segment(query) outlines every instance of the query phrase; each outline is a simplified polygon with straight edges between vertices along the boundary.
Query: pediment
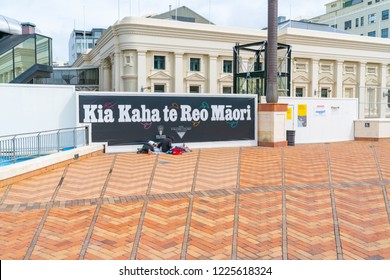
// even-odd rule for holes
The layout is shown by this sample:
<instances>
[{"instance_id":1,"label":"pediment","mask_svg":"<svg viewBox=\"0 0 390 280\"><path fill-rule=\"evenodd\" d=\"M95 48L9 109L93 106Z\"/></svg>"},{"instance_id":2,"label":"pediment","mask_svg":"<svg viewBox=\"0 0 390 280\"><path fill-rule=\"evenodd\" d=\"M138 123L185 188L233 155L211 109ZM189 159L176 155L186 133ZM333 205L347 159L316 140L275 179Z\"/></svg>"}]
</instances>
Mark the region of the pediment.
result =
<instances>
[{"instance_id":1,"label":"pediment","mask_svg":"<svg viewBox=\"0 0 390 280\"><path fill-rule=\"evenodd\" d=\"M319 83L324 84L334 84L334 80L328 77L325 77L321 79L320 78Z\"/></svg>"},{"instance_id":2,"label":"pediment","mask_svg":"<svg viewBox=\"0 0 390 280\"><path fill-rule=\"evenodd\" d=\"M309 79L304 76L300 75L302 76L298 76L297 78L294 78L293 82L296 83L309 83L310 81Z\"/></svg>"},{"instance_id":3,"label":"pediment","mask_svg":"<svg viewBox=\"0 0 390 280\"><path fill-rule=\"evenodd\" d=\"M225 75L218 80L220 82L233 82L233 75L229 74L227 75Z\"/></svg>"},{"instance_id":4,"label":"pediment","mask_svg":"<svg viewBox=\"0 0 390 280\"><path fill-rule=\"evenodd\" d=\"M190 81L202 81L202 82L206 81L206 78L198 73L195 73L191 74L185 78L185 80Z\"/></svg>"},{"instance_id":5,"label":"pediment","mask_svg":"<svg viewBox=\"0 0 390 280\"><path fill-rule=\"evenodd\" d=\"M378 80L375 78L370 78L372 79L368 79L366 82L366 85L378 85Z\"/></svg>"},{"instance_id":6,"label":"pediment","mask_svg":"<svg viewBox=\"0 0 390 280\"><path fill-rule=\"evenodd\" d=\"M356 80L352 78L348 78L344 80L343 83L346 84L354 84L354 85L358 84Z\"/></svg>"},{"instance_id":7,"label":"pediment","mask_svg":"<svg viewBox=\"0 0 390 280\"><path fill-rule=\"evenodd\" d=\"M153 80L168 80L172 78L171 76L166 73L162 71L158 71L158 72L151 74L148 78L152 79Z\"/></svg>"}]
</instances>

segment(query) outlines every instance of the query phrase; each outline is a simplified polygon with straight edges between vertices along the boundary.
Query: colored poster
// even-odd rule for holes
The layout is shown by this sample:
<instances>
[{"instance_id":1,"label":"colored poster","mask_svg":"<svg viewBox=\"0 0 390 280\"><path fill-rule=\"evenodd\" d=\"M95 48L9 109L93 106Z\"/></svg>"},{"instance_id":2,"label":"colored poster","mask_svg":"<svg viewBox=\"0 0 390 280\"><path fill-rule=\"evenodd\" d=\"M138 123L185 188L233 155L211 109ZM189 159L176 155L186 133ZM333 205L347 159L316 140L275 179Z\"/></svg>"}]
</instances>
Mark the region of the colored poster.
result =
<instances>
[{"instance_id":1,"label":"colored poster","mask_svg":"<svg viewBox=\"0 0 390 280\"><path fill-rule=\"evenodd\" d=\"M158 141L168 136L175 136L175 142L197 142L220 141L255 140L255 126L257 107L255 96L241 97L224 96L218 97L210 97L203 95L196 96L154 95L115 95L111 93L105 95L79 94L79 123L92 123L92 142L108 142L110 146L121 145L131 145L143 143L149 140Z\"/></svg>"},{"instance_id":2,"label":"colored poster","mask_svg":"<svg viewBox=\"0 0 390 280\"><path fill-rule=\"evenodd\" d=\"M287 120L292 120L293 118L293 108L289 107L287 110L287 115L286 116Z\"/></svg>"},{"instance_id":3,"label":"colored poster","mask_svg":"<svg viewBox=\"0 0 390 280\"><path fill-rule=\"evenodd\" d=\"M325 105L316 105L314 111L314 115L317 116L326 116L326 109Z\"/></svg>"},{"instance_id":4,"label":"colored poster","mask_svg":"<svg viewBox=\"0 0 390 280\"><path fill-rule=\"evenodd\" d=\"M298 104L298 127L307 127L307 104Z\"/></svg>"}]
</instances>

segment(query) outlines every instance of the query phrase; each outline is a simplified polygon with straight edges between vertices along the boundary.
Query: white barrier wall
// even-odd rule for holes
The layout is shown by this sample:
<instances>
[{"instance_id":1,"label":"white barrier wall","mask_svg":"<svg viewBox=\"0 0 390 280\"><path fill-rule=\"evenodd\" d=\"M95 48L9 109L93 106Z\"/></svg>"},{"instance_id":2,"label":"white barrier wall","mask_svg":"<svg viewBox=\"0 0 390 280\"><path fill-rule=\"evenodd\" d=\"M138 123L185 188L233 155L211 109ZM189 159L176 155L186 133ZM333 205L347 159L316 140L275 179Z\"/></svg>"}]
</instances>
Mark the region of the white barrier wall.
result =
<instances>
[{"instance_id":1,"label":"white barrier wall","mask_svg":"<svg viewBox=\"0 0 390 280\"><path fill-rule=\"evenodd\" d=\"M74 86L60 86L12 84L0 84L0 136L41 131L48 130L71 127L77 126L76 113L76 98Z\"/></svg>"},{"instance_id":2,"label":"white barrier wall","mask_svg":"<svg viewBox=\"0 0 390 280\"><path fill-rule=\"evenodd\" d=\"M289 104L289 111L287 115L286 130L295 130L295 143L319 143L345 141L349 141L354 140L354 121L358 119L358 99L339 99L317 98L279 98L279 103L285 103Z\"/></svg>"},{"instance_id":3,"label":"white barrier wall","mask_svg":"<svg viewBox=\"0 0 390 280\"><path fill-rule=\"evenodd\" d=\"M0 136L7 135L63 128L78 126L77 119L78 110L75 90L73 86L24 85L0 84ZM280 97L278 103L285 103L289 104L289 110L287 117L286 125L287 130L295 130L295 143L318 143L344 141L349 141L354 140L354 121L358 119L358 99L352 99L300 98L290 98ZM266 102L263 98L262 102Z\"/></svg>"}]
</instances>

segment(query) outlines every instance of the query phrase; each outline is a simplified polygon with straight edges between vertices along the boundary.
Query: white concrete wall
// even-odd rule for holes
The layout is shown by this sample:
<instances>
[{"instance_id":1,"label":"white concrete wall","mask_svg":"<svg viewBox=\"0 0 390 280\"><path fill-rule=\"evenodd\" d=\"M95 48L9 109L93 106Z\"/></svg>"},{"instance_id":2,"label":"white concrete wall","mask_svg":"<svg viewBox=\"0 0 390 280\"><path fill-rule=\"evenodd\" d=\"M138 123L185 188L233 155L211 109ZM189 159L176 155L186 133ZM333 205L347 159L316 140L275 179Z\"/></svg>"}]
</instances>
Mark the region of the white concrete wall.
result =
<instances>
[{"instance_id":1,"label":"white concrete wall","mask_svg":"<svg viewBox=\"0 0 390 280\"><path fill-rule=\"evenodd\" d=\"M54 86L40 85L0 84L0 136L40 131L71 127L77 126L76 111L76 98L74 86Z\"/></svg>"},{"instance_id":2,"label":"white concrete wall","mask_svg":"<svg viewBox=\"0 0 390 280\"><path fill-rule=\"evenodd\" d=\"M295 130L295 144L312 143L319 143L345 141L349 141L354 140L354 122L358 117L358 99L338 99L316 98L279 98L279 103L287 103L293 111L292 120L287 119L286 126L286 130ZM307 104L307 127L299 127L298 122L298 104ZM319 112L324 110L324 113Z\"/></svg>"}]
</instances>

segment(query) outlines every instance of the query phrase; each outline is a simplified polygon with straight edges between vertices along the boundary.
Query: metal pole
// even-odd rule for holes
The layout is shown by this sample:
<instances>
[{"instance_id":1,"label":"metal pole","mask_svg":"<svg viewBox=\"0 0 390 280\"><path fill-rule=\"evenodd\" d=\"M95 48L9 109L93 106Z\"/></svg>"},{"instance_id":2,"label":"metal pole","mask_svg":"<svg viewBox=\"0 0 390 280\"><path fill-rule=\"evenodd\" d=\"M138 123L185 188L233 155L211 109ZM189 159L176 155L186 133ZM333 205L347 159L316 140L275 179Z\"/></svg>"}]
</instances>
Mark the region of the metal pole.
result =
<instances>
[{"instance_id":1,"label":"metal pole","mask_svg":"<svg viewBox=\"0 0 390 280\"><path fill-rule=\"evenodd\" d=\"M278 7L278 0L268 0L268 37L267 60L267 78L266 101L268 103L277 103L278 101L277 74L277 41L278 27L277 23Z\"/></svg>"}]
</instances>

